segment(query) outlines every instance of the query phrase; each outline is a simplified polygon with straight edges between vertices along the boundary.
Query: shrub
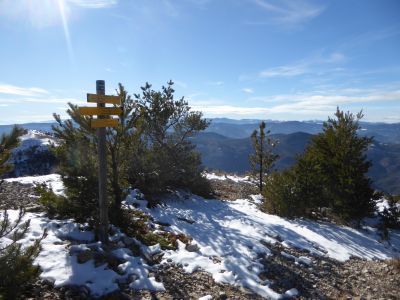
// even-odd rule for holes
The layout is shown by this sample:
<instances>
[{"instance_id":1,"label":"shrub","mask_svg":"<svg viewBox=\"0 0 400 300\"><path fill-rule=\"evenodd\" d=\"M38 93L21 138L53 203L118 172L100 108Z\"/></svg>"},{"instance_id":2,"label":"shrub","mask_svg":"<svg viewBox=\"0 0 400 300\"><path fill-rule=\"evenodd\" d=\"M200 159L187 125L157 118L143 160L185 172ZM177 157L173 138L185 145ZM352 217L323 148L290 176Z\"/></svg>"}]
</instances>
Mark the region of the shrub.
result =
<instances>
[{"instance_id":1,"label":"shrub","mask_svg":"<svg viewBox=\"0 0 400 300\"><path fill-rule=\"evenodd\" d=\"M139 165L139 170L132 170L138 166L133 163L130 181L131 185L136 187L138 182L140 188L145 192L153 194L162 193L169 189L182 188L186 188L191 189L196 188L197 182L201 177L202 169L200 155L194 149L194 145L190 142L189 138L208 127L209 123L206 119L204 119L201 112L192 111L183 97L176 101L174 95L173 82L169 81L166 87L162 87L161 91L156 91L152 89L150 84L147 83L142 89L142 94L135 94L135 98L137 102L143 122L143 138L146 150L143 158ZM204 191L204 195L211 191ZM208 187L204 185L203 188Z\"/></svg>"},{"instance_id":2,"label":"shrub","mask_svg":"<svg viewBox=\"0 0 400 300\"><path fill-rule=\"evenodd\" d=\"M43 205L50 217L68 217L73 215L71 206L69 204L66 197L60 195L56 195L53 191L46 186L46 184L40 184L35 187L35 191L40 195L38 202Z\"/></svg>"},{"instance_id":3,"label":"shrub","mask_svg":"<svg viewBox=\"0 0 400 300\"><path fill-rule=\"evenodd\" d=\"M39 254L40 248L40 243L41 239L36 240L33 245L25 248L18 241L24 237L29 227L29 221L22 223L21 222L24 212L21 208L19 216L15 222L11 222L6 211L3 212L0 224L0 239L6 236L11 239L11 243L3 248L0 248L0 299L16 299L28 284L34 281L39 273L39 268L32 265L34 258Z\"/></svg>"},{"instance_id":4,"label":"shrub","mask_svg":"<svg viewBox=\"0 0 400 300\"><path fill-rule=\"evenodd\" d=\"M294 177L292 171L288 170L280 173L276 172L271 174L265 181L265 184L263 188L263 193L264 201L261 207L261 209L269 213L278 215L280 216L293 217L297 215L297 211L296 194L296 189Z\"/></svg>"},{"instance_id":5,"label":"shrub","mask_svg":"<svg viewBox=\"0 0 400 300\"><path fill-rule=\"evenodd\" d=\"M304 154L299 157L293 168L280 174L275 174L271 180L267 182L263 193L266 200L264 207L268 211L288 216L303 215L307 214L311 211L323 207L328 207L342 220L347 221L354 219L358 221L374 211L374 201L378 196L371 187L371 181L366 175L372 162L367 161L365 153L373 138L357 136L357 132L360 128L359 121L363 116L361 112L356 115L344 113L337 108L336 119L329 118L324 124L322 133L315 135Z\"/></svg>"},{"instance_id":6,"label":"shrub","mask_svg":"<svg viewBox=\"0 0 400 300\"><path fill-rule=\"evenodd\" d=\"M385 228L389 228L396 229L400 228L400 206L397 202L394 196L389 195L385 198L387 198L388 207L384 208L380 215L382 219L382 226Z\"/></svg>"}]
</instances>

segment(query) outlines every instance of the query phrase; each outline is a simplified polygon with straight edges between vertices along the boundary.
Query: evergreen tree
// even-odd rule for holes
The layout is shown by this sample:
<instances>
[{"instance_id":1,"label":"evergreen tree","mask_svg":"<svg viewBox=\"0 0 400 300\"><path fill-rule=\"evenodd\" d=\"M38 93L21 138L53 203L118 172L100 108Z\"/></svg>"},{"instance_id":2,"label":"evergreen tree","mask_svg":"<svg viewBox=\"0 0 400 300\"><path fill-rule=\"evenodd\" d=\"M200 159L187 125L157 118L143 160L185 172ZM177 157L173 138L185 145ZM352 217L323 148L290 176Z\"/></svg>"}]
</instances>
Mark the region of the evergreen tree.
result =
<instances>
[{"instance_id":1,"label":"evergreen tree","mask_svg":"<svg viewBox=\"0 0 400 300\"><path fill-rule=\"evenodd\" d=\"M19 137L24 133L24 129L20 127L16 126L14 126L10 134L3 134L0 139L0 176L3 174L8 172L12 170L13 166L12 165L8 163L8 161L11 157L11 153L12 149L18 146L19 142Z\"/></svg>"},{"instance_id":2,"label":"evergreen tree","mask_svg":"<svg viewBox=\"0 0 400 300\"><path fill-rule=\"evenodd\" d=\"M168 188L189 188L194 192L206 195L210 191L206 180L202 175L202 170L200 155L194 150L195 146L190 142L190 138L199 132L207 128L210 123L203 116L201 112L193 111L183 97L175 101L174 95L173 82L171 81L159 91L153 90L148 82L142 89L142 94L136 94L135 98L138 104L143 120L144 139L146 140L147 149L147 161L143 173L148 184L144 184L145 188L152 188L152 192L164 192Z\"/></svg>"},{"instance_id":3,"label":"evergreen tree","mask_svg":"<svg viewBox=\"0 0 400 300\"><path fill-rule=\"evenodd\" d=\"M13 223L9 218L7 211L5 209L0 215L0 239L7 236L12 242L6 245L0 245L0 299L16 299L23 289L26 284L32 282L39 272L39 268L32 265L33 260L38 254L40 249L39 245L40 239L36 241L32 246L24 248L19 242L24 237L29 228L29 221L21 223L24 215L24 211L22 207L18 217ZM19 142L19 137L23 134L24 130L20 127L14 126L10 134L3 134L0 139L0 176L12 169L12 165L8 163L12 149L18 146ZM1 198L1 190L0 195Z\"/></svg>"},{"instance_id":4,"label":"evergreen tree","mask_svg":"<svg viewBox=\"0 0 400 300\"><path fill-rule=\"evenodd\" d=\"M77 106L70 103L67 112L71 119L63 122L58 115L54 115L57 125L52 127L56 137L60 139L60 145L54 151L60 163L59 167L66 190L66 200L69 204L70 211L77 219L84 219L90 217L97 219L98 211L98 163L97 159L98 143L96 131L90 127L91 117L81 115ZM120 83L117 92L120 97L122 113L117 128L107 128L106 137L108 172L108 188L110 201L113 205L110 211L112 216L117 216L123 197L123 190L128 187L127 177L128 165L135 141L138 141L136 126L138 118L138 112L136 104L127 93L124 87Z\"/></svg>"},{"instance_id":5,"label":"evergreen tree","mask_svg":"<svg viewBox=\"0 0 400 300\"><path fill-rule=\"evenodd\" d=\"M360 128L359 121L363 116L362 111L355 115L349 112L345 113L337 108L335 115L336 119L329 118L323 125L323 132L314 137L311 144L306 151L309 156L314 158L321 172L318 175L325 186L323 196L328 204L333 208L333 211L346 220L353 218L359 219L372 212L374 208L374 200L376 197L374 191L371 187L371 181L366 175L372 163L366 159L366 151L368 147L373 141L373 137L361 137L356 133Z\"/></svg>"},{"instance_id":6,"label":"evergreen tree","mask_svg":"<svg viewBox=\"0 0 400 300\"><path fill-rule=\"evenodd\" d=\"M262 121L259 126L259 131L255 130L254 131L251 136L252 143L254 151L254 154L251 154L249 158L254 175L258 177L259 184L258 184L260 193L262 190L263 184L263 180L265 175L270 173L276 160L277 160L279 156L273 153L273 149L277 143L270 138L270 130L265 131L266 126L265 122Z\"/></svg>"},{"instance_id":7,"label":"evergreen tree","mask_svg":"<svg viewBox=\"0 0 400 300\"><path fill-rule=\"evenodd\" d=\"M295 165L290 169L278 174L274 174L266 183L263 193L265 201L262 208L269 212L285 216L298 216L305 215L319 208L326 207L331 208L336 215L346 221L353 219L358 220L374 211L374 201L378 196L371 187L371 181L366 175L372 163L366 159L366 151L373 138L358 136L357 132L360 128L359 121L363 116L362 112L355 115L349 112L345 113L338 108L335 115L336 119L330 118L323 124L323 132L315 136L303 154L298 157Z\"/></svg>"}]
</instances>

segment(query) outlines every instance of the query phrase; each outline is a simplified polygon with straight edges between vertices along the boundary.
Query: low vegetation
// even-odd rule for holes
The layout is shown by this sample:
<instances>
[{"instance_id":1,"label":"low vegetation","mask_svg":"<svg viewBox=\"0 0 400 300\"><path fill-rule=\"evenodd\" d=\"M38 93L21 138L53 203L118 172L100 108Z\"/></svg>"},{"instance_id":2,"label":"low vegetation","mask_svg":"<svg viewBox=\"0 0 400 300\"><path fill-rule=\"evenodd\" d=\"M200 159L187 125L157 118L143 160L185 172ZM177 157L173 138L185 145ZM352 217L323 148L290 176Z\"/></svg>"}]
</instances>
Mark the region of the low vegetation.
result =
<instances>
[{"instance_id":1,"label":"low vegetation","mask_svg":"<svg viewBox=\"0 0 400 300\"><path fill-rule=\"evenodd\" d=\"M32 282L36 279L39 272L39 268L32 265L34 258L38 255L40 248L40 239L36 240L32 245L28 247L24 246L18 242L25 236L29 228L29 221L22 222L24 211L21 207L19 215L14 222L11 221L6 210L0 213L0 238L7 237L11 242L0 246L0 299L16 299L28 284ZM9 135L2 135L0 139L0 175L12 170L12 165L6 163L10 157L12 149L18 146L20 136L24 131L18 127L14 127Z\"/></svg>"},{"instance_id":2,"label":"low vegetation","mask_svg":"<svg viewBox=\"0 0 400 300\"><path fill-rule=\"evenodd\" d=\"M312 212L327 208L344 221L357 220L369 215L374 211L374 201L379 197L371 187L371 181L366 175L371 165L370 161L366 160L365 152L373 139L369 137L361 137L356 133L360 128L359 121L363 116L361 112L355 115L349 112L345 113L338 108L334 118L330 118L323 124L323 132L315 136L302 155L298 156L297 163L291 168L283 172L274 174L267 179L263 192L265 199L263 209L268 212L291 217L308 215Z\"/></svg>"},{"instance_id":3,"label":"low vegetation","mask_svg":"<svg viewBox=\"0 0 400 300\"><path fill-rule=\"evenodd\" d=\"M118 93L121 99L122 113L119 120L119 125L115 128L107 128L108 191L110 206L110 221L117 224L121 217L121 203L125 196L125 192L130 186L138 188L146 194L146 198L150 200L159 199L158 195L176 189L188 189L197 194L205 196L211 195L211 189L209 183L203 176L200 155L195 150L189 139L195 134L207 128L209 122L204 119L201 112L193 112L183 98L176 100L174 96L173 82L170 81L161 91L154 91L148 82L143 88L140 94L135 94L132 98L120 83ZM90 117L80 115L78 107L69 103L68 114L72 120L62 121L59 115L54 115L57 125L53 128L55 135L60 141L60 145L52 150L60 163L59 168L65 188L65 197L55 197L43 188L41 201L52 214L61 214L67 213L78 219L96 220L98 214L97 143L97 136L95 130L90 127Z\"/></svg>"}]
</instances>

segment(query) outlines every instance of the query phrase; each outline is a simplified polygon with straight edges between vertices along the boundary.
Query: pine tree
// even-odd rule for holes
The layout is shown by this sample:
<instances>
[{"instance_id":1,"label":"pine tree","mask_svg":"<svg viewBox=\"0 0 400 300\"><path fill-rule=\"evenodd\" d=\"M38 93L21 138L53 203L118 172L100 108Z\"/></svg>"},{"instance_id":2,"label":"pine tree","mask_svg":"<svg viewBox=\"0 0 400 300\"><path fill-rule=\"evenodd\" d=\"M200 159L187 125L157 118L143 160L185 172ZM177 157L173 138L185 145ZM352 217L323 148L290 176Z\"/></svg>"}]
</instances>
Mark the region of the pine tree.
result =
<instances>
[{"instance_id":1,"label":"pine tree","mask_svg":"<svg viewBox=\"0 0 400 300\"><path fill-rule=\"evenodd\" d=\"M323 124L323 132L314 137L311 144L307 150L308 154L314 158L320 168L320 178L325 186L324 197L326 197L326 201L333 209L333 211L346 220L354 218L358 220L373 211L375 195L374 191L371 187L371 181L366 175L372 163L366 159L366 151L368 147L373 141L373 137L361 137L356 133L360 128L359 121L363 116L362 111L355 115L349 112L345 113L337 108L335 115L335 119L330 118Z\"/></svg>"},{"instance_id":2,"label":"pine tree","mask_svg":"<svg viewBox=\"0 0 400 300\"><path fill-rule=\"evenodd\" d=\"M54 151L60 162L59 168L66 188L66 194L71 210L77 219L92 217L96 220L98 213L98 163L97 159L98 143L96 131L90 127L91 118L80 114L77 106L70 103L67 112L71 120L62 121L58 115L54 115L57 125L52 128L56 137L60 139L61 143ZM113 205L110 214L117 216L123 199L123 190L128 187L127 174L129 167L129 162L133 159L132 155L135 147L135 142L139 142L137 131L138 116L139 112L136 104L127 93L124 87L120 83L117 92L121 100L120 106L122 110L118 126L114 128L107 128L106 135L108 170L108 188L110 201Z\"/></svg>"},{"instance_id":3,"label":"pine tree","mask_svg":"<svg viewBox=\"0 0 400 300\"><path fill-rule=\"evenodd\" d=\"M8 162L10 158L12 153L11 154L12 149L18 146L19 142L19 137L23 134L24 130L20 127L16 126L14 126L10 134L3 134L0 139L0 176L12 170L13 166L10 164Z\"/></svg>"},{"instance_id":4,"label":"pine tree","mask_svg":"<svg viewBox=\"0 0 400 300\"><path fill-rule=\"evenodd\" d=\"M169 81L160 91L153 90L148 82L142 89L142 94L135 94L135 98L139 106L143 122L144 137L147 145L147 161L144 167L143 173L147 182L145 186L147 189L151 187L153 192L165 192L167 188L189 188L194 192L206 195L210 192L204 177L202 175L202 169L200 155L195 151L195 147L189 139L199 132L207 128L210 123L203 116L201 112L193 111L183 97L175 101L174 95L173 82Z\"/></svg>"},{"instance_id":5,"label":"pine tree","mask_svg":"<svg viewBox=\"0 0 400 300\"><path fill-rule=\"evenodd\" d=\"M249 158L254 175L258 177L258 181L259 191L262 191L263 184L263 180L265 175L270 173L273 167L275 162L279 156L273 153L273 149L276 145L276 141L273 141L270 137L270 130L265 131L266 126L265 122L262 121L259 126L259 131L255 130L254 131L251 136L252 143L254 151L254 154L251 154Z\"/></svg>"},{"instance_id":6,"label":"pine tree","mask_svg":"<svg viewBox=\"0 0 400 300\"><path fill-rule=\"evenodd\" d=\"M7 211L5 209L0 215L0 239L7 236L12 242L6 245L0 245L0 299L16 299L23 289L25 285L33 280L39 272L39 268L32 265L33 260L38 254L40 249L39 244L41 239L36 240L32 246L25 248L18 241L24 237L29 228L29 221L21 222L24 215L24 211L22 207L18 217L13 223L9 218ZM0 176L12 169L12 165L8 163L12 150L19 145L19 137L23 134L24 130L20 127L14 126L10 134L3 134L0 139ZM1 190L0 195L1 198Z\"/></svg>"}]
</instances>

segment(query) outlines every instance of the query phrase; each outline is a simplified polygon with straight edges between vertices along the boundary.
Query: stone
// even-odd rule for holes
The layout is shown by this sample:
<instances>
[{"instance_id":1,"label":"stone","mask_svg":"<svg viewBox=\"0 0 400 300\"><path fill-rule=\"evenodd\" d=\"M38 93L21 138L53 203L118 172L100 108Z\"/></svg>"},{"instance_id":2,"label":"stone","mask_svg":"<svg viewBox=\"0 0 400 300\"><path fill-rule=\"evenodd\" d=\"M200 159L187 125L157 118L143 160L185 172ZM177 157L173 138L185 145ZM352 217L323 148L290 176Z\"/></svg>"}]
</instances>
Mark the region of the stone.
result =
<instances>
[{"instance_id":1,"label":"stone","mask_svg":"<svg viewBox=\"0 0 400 300\"><path fill-rule=\"evenodd\" d=\"M191 244L186 245L185 249L190 252L198 252L200 250L199 246L195 243Z\"/></svg>"},{"instance_id":2,"label":"stone","mask_svg":"<svg viewBox=\"0 0 400 300\"><path fill-rule=\"evenodd\" d=\"M224 300L228 299L228 297L225 292L221 291L220 293L219 291L219 298L217 299Z\"/></svg>"}]
</instances>

